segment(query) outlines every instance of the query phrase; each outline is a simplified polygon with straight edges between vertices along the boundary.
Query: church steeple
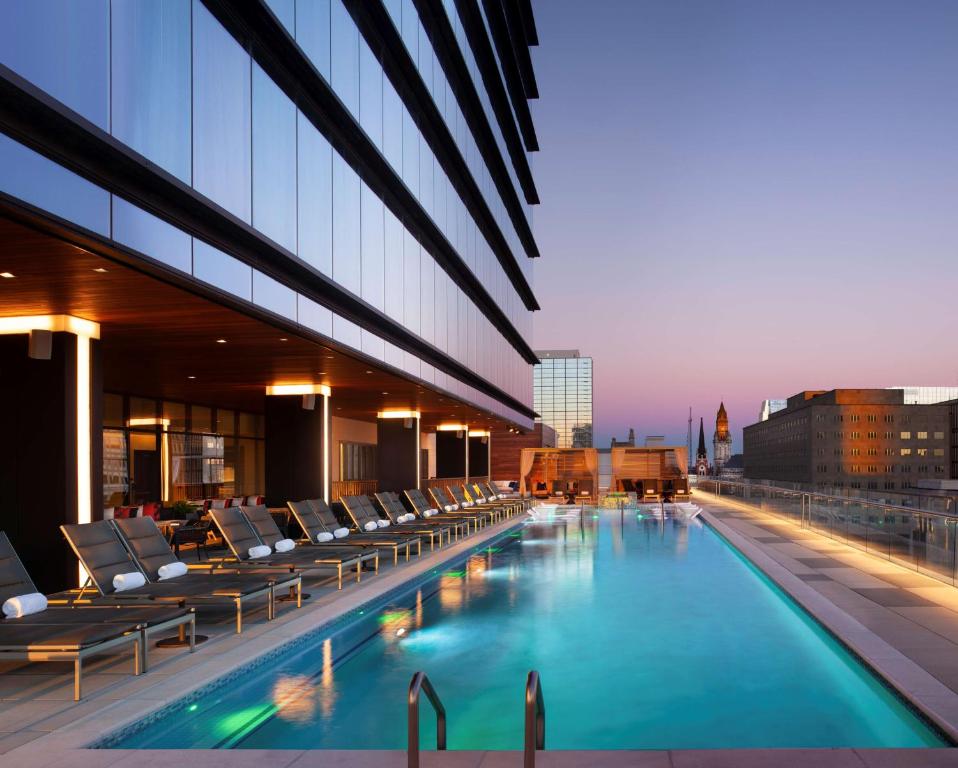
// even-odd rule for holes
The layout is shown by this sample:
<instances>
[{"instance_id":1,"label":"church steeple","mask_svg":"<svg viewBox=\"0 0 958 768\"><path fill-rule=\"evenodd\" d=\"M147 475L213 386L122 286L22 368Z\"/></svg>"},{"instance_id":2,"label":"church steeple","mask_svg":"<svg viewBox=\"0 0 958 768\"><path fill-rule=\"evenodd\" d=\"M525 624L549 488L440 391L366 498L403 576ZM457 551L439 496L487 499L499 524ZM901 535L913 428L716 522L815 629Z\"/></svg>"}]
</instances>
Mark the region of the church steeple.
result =
<instances>
[{"instance_id":1,"label":"church steeple","mask_svg":"<svg viewBox=\"0 0 958 768\"><path fill-rule=\"evenodd\" d=\"M721 402L716 419L716 424L715 439L726 439L729 435L729 423L727 413L723 402Z\"/></svg>"},{"instance_id":2,"label":"church steeple","mask_svg":"<svg viewBox=\"0 0 958 768\"><path fill-rule=\"evenodd\" d=\"M723 402L722 402L716 416L716 427L713 440L713 460L714 470L716 474L720 474L725 465L731 457L733 440L730 432L728 416Z\"/></svg>"},{"instance_id":3,"label":"church steeple","mask_svg":"<svg viewBox=\"0 0 958 768\"><path fill-rule=\"evenodd\" d=\"M696 459L703 458L707 459L707 455L704 430L704 421L700 416L700 426L697 451L696 455Z\"/></svg>"}]
</instances>

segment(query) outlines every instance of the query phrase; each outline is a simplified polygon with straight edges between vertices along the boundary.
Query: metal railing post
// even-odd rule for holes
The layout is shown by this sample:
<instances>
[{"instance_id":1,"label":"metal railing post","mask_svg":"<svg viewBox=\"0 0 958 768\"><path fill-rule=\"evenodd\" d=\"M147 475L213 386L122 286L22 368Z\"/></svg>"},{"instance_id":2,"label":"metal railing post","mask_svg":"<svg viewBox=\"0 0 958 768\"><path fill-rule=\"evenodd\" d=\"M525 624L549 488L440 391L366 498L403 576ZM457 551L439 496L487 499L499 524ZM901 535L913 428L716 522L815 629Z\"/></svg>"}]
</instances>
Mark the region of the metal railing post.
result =
<instances>
[{"instance_id":1,"label":"metal railing post","mask_svg":"<svg viewBox=\"0 0 958 768\"><path fill-rule=\"evenodd\" d=\"M409 687L407 705L407 762L408 768L419 768L420 762L419 729L419 706L420 690L425 691L427 697L436 712L437 722L437 750L446 751L446 715L445 710L434 688L424 672L418 671L413 676Z\"/></svg>"},{"instance_id":2,"label":"metal railing post","mask_svg":"<svg viewBox=\"0 0 958 768\"><path fill-rule=\"evenodd\" d=\"M534 768L536 751L545 749L545 708L539 674L533 670L528 673L525 695L525 713L524 768Z\"/></svg>"}]
</instances>

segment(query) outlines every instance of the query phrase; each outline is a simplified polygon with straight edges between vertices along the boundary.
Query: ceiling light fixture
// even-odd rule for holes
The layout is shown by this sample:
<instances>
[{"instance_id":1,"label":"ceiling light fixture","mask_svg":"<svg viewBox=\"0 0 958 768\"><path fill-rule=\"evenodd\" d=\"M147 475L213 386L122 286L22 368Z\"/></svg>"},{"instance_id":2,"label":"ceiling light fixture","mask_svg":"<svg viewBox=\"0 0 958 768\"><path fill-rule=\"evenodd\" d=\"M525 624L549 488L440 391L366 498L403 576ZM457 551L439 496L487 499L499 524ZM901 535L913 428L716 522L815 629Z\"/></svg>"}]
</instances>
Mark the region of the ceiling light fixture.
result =
<instances>
[{"instance_id":1,"label":"ceiling light fixture","mask_svg":"<svg viewBox=\"0 0 958 768\"><path fill-rule=\"evenodd\" d=\"M13 278L16 276L12 273L8 272L0 272L0 278L9 279Z\"/></svg>"},{"instance_id":2,"label":"ceiling light fixture","mask_svg":"<svg viewBox=\"0 0 958 768\"><path fill-rule=\"evenodd\" d=\"M289 339L285 337L281 337L279 340L282 342L287 342L288 340Z\"/></svg>"},{"instance_id":3,"label":"ceiling light fixture","mask_svg":"<svg viewBox=\"0 0 958 768\"><path fill-rule=\"evenodd\" d=\"M218 338L220 339L216 339L216 343L221 344L226 344L227 342L227 340L223 338Z\"/></svg>"},{"instance_id":4,"label":"ceiling light fixture","mask_svg":"<svg viewBox=\"0 0 958 768\"><path fill-rule=\"evenodd\" d=\"M106 273L108 270L104 268L100 267L98 267L93 269L94 272L99 273Z\"/></svg>"},{"instance_id":5,"label":"ceiling light fixture","mask_svg":"<svg viewBox=\"0 0 958 768\"><path fill-rule=\"evenodd\" d=\"M195 380L196 378L196 376L194 375L189 375L187 378L191 380Z\"/></svg>"}]
</instances>

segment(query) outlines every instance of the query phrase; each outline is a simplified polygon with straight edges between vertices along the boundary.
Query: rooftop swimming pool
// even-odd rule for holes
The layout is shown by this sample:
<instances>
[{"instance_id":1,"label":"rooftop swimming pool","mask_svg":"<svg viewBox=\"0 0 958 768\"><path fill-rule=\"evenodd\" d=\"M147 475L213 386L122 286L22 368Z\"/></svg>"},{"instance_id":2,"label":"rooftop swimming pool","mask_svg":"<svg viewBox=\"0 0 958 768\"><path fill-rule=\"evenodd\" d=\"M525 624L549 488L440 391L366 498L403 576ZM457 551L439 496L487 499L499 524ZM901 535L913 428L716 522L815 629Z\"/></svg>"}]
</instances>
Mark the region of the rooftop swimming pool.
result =
<instances>
[{"instance_id":1,"label":"rooftop swimming pool","mask_svg":"<svg viewBox=\"0 0 958 768\"><path fill-rule=\"evenodd\" d=\"M656 519L617 511L587 510L581 517L529 523L378 607L297 647L286 656L171 710L108 745L125 748L273 748L404 749L406 745L406 691L414 671L426 671L446 706L450 749L521 749L525 679L530 668L540 671L547 712L548 749L666 749L780 747L940 747L946 743L841 645L705 524ZM424 696L422 704L423 748L434 748L435 722Z\"/></svg>"}]
</instances>

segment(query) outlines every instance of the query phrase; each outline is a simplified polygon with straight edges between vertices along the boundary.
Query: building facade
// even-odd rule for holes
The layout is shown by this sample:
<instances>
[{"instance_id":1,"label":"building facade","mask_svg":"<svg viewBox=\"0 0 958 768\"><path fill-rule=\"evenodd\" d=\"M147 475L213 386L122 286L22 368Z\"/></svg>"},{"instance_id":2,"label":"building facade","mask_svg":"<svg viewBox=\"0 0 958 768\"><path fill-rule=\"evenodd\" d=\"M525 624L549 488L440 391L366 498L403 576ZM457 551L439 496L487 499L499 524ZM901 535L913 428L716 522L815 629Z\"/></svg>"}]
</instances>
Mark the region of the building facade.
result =
<instances>
[{"instance_id":1,"label":"building facade","mask_svg":"<svg viewBox=\"0 0 958 768\"><path fill-rule=\"evenodd\" d=\"M529 220L538 198L529 157L539 148L527 101L538 96L529 50L538 40L529 3L414 3L397 0L87 0L81 3L16 0L4 6L0 45L0 369L18 374L2 384L8 407L0 425L21 453L0 463L0 524L31 564L69 561L55 528L59 523L97 519L106 506L264 493L272 504L313 495L335 496L338 483L417 483L425 465L468 474L492 430L533 428L531 315L538 307L532 287L532 259L539 255ZM457 426L458 441L435 438L442 424ZM64 587L62 572L43 587Z\"/></svg>"},{"instance_id":2,"label":"building facade","mask_svg":"<svg viewBox=\"0 0 958 768\"><path fill-rule=\"evenodd\" d=\"M716 425L713 437L713 465L715 474L721 474L723 468L732 456L732 449L733 441L729 426L729 422L726 410L722 401L716 417Z\"/></svg>"},{"instance_id":3,"label":"building facade","mask_svg":"<svg viewBox=\"0 0 958 768\"><path fill-rule=\"evenodd\" d=\"M787 407L787 401L782 399L767 399L764 400L760 409L759 421L764 421L768 419L770 415Z\"/></svg>"},{"instance_id":4,"label":"building facade","mask_svg":"<svg viewBox=\"0 0 958 768\"><path fill-rule=\"evenodd\" d=\"M539 414L537 420L555 429L558 448L578 448L593 447L593 362L591 357L582 357L578 350L543 350L535 352L541 361L534 368L534 409Z\"/></svg>"},{"instance_id":5,"label":"building facade","mask_svg":"<svg viewBox=\"0 0 958 768\"><path fill-rule=\"evenodd\" d=\"M906 404L903 389L839 389L828 391L806 391L789 398L787 407L766 420L746 427L744 431L745 478L803 483L821 489L842 488L895 491L909 488L920 480L946 479L950 476L954 404Z\"/></svg>"}]
</instances>

